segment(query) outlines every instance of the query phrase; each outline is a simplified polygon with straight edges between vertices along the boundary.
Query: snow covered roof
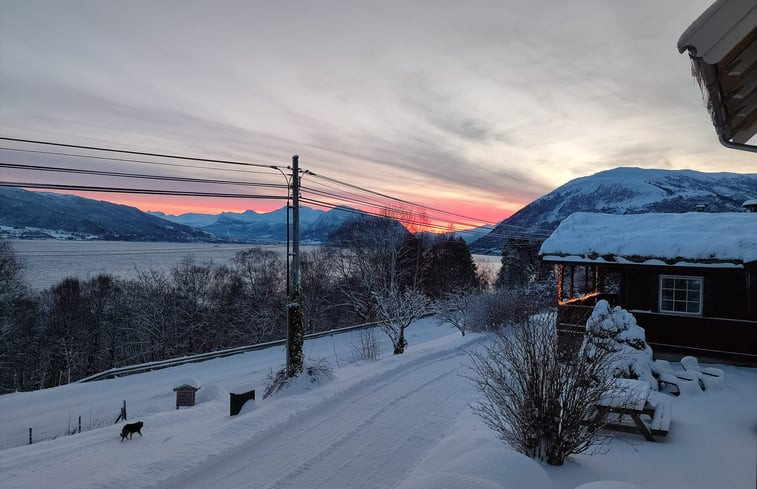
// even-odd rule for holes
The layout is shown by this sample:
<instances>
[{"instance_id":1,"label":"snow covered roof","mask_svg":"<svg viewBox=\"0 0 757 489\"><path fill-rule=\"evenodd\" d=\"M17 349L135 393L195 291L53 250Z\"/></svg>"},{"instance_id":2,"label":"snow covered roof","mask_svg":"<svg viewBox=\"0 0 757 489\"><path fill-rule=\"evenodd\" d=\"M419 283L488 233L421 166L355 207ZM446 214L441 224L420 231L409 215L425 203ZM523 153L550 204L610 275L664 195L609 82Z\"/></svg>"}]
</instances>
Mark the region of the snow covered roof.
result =
<instances>
[{"instance_id":1,"label":"snow covered roof","mask_svg":"<svg viewBox=\"0 0 757 489\"><path fill-rule=\"evenodd\" d=\"M540 253L545 261L560 261L602 263L628 263L658 265L737 267L747 263L757 261L757 216L752 213L709 213L695 212L682 214L657 213L620 215L585 213L576 213L566 218L543 244Z\"/></svg>"},{"instance_id":2,"label":"snow covered roof","mask_svg":"<svg viewBox=\"0 0 757 489\"><path fill-rule=\"evenodd\" d=\"M679 52L688 51L692 60L693 72L706 92L716 130L722 142L745 143L757 133L757 106L754 73L757 62L757 2L753 0L717 0L683 33L678 42Z\"/></svg>"}]
</instances>

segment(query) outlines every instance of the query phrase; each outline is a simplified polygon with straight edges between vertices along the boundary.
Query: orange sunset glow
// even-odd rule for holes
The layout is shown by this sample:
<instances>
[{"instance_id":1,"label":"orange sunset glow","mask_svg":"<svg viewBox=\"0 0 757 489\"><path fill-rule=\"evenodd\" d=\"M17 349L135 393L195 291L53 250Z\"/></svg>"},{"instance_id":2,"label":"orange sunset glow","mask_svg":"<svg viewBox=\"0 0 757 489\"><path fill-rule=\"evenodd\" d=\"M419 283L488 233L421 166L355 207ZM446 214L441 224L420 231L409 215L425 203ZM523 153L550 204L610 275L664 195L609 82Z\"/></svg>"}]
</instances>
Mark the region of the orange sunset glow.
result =
<instances>
[{"instance_id":1,"label":"orange sunset glow","mask_svg":"<svg viewBox=\"0 0 757 489\"><path fill-rule=\"evenodd\" d=\"M94 192L70 192L45 190L46 192L67 193L90 199L103 201L135 207L142 211L158 211L168 214L179 215L187 213L214 214L225 212L241 213L247 210L263 213L274 211L286 205L286 200L240 199L170 196L108 193ZM505 219L518 210L505 209L483 203L471 202L457 202L447 199L439 201L418 201L417 204L453 213L449 215L431 211L425 218L420 210L421 217L406 225L412 231L446 232L464 230L476 225L495 224ZM375 209L355 205L354 208L375 213ZM426 221L429 226L419 225L416 221ZM397 219L404 221L402 215L397 214ZM307 207L329 209L313 205Z\"/></svg>"}]
</instances>

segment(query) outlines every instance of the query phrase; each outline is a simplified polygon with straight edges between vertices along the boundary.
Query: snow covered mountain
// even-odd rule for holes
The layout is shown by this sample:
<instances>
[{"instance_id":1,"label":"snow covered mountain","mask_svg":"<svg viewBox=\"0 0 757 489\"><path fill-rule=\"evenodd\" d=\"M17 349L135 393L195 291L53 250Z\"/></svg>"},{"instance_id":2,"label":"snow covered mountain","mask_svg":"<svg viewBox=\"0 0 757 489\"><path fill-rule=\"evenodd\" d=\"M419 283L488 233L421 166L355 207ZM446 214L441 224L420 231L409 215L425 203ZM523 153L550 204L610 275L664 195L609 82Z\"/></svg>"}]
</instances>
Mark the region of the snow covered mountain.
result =
<instances>
[{"instance_id":1,"label":"snow covered mountain","mask_svg":"<svg viewBox=\"0 0 757 489\"><path fill-rule=\"evenodd\" d=\"M267 213L259 213L249 209L241 213L225 212L213 215L208 214L190 213L177 216L154 211L145 212L133 207L66 194L27 191L19 188L0 187L0 237L28 239L93 239L115 241L155 241L178 242L209 241L239 241L249 243L280 243L286 241L286 207ZM300 229L303 242L322 242L343 223L362 214L359 210L341 207L326 211L304 207L300 207Z\"/></svg>"},{"instance_id":2,"label":"snow covered mountain","mask_svg":"<svg viewBox=\"0 0 757 489\"><path fill-rule=\"evenodd\" d=\"M658 213L679 213L695 211L697 205L704 205L704 212L741 212L745 210L742 205L745 200L757 198L757 174L717 173L706 173L689 170L664 170L621 167L572 180L529 204L509 218L501 222L488 234L473 243L470 248L475 252L498 254L508 236L530 234L546 237L565 218L575 212L597 212L615 214Z\"/></svg>"},{"instance_id":3,"label":"snow covered mountain","mask_svg":"<svg viewBox=\"0 0 757 489\"><path fill-rule=\"evenodd\" d=\"M271 243L286 241L286 224L287 220L286 207L281 208L267 213L259 213L252 210L247 210L241 213L227 212L212 215L192 213L177 215L167 215L161 212L150 212L152 214L172 222L188 225L204 231L212 233L221 239L230 240L239 240L248 242ZM302 241L321 242L327 239L329 235L347 221L365 213L347 206L340 206L327 211L300 206L300 229Z\"/></svg>"},{"instance_id":4,"label":"snow covered mountain","mask_svg":"<svg viewBox=\"0 0 757 489\"><path fill-rule=\"evenodd\" d=\"M167 221L145 213L133 207L64 194L28 191L18 188L0 187L0 225L3 229L0 237L41 238L99 239L114 241L163 241L180 242L211 241L215 240L214 236L191 227Z\"/></svg>"}]
</instances>

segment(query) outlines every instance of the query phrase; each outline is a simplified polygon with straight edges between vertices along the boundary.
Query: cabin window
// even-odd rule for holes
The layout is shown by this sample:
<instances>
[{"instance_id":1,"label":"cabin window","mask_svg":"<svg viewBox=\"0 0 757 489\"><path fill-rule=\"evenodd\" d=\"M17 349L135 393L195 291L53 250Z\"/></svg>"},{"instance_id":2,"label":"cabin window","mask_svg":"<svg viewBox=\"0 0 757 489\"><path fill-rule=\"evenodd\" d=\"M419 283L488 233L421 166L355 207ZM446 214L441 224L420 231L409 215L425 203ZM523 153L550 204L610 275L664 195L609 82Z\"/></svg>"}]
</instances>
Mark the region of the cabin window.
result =
<instances>
[{"instance_id":1,"label":"cabin window","mask_svg":"<svg viewBox=\"0 0 757 489\"><path fill-rule=\"evenodd\" d=\"M560 303L566 303L580 300L595 296L597 295L598 278L597 267L589 265L560 265L558 269L558 286Z\"/></svg>"},{"instance_id":2,"label":"cabin window","mask_svg":"<svg viewBox=\"0 0 757 489\"><path fill-rule=\"evenodd\" d=\"M660 275L659 311L669 313L698 315L702 315L702 305L703 277Z\"/></svg>"}]
</instances>

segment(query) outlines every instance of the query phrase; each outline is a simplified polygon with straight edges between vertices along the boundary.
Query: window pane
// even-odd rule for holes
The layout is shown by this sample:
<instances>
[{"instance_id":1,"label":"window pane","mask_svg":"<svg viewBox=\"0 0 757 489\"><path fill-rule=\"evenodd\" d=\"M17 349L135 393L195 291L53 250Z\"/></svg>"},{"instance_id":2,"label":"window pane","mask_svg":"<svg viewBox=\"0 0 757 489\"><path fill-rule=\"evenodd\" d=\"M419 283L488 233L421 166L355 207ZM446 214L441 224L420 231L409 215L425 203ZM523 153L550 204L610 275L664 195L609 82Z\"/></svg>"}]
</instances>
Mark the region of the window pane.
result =
<instances>
[{"instance_id":1,"label":"window pane","mask_svg":"<svg viewBox=\"0 0 757 489\"><path fill-rule=\"evenodd\" d=\"M702 278L696 277L669 277L661 276L660 281L659 297L660 299L660 311L665 312L674 312L699 315L702 314L702 296L703 282Z\"/></svg>"}]
</instances>

